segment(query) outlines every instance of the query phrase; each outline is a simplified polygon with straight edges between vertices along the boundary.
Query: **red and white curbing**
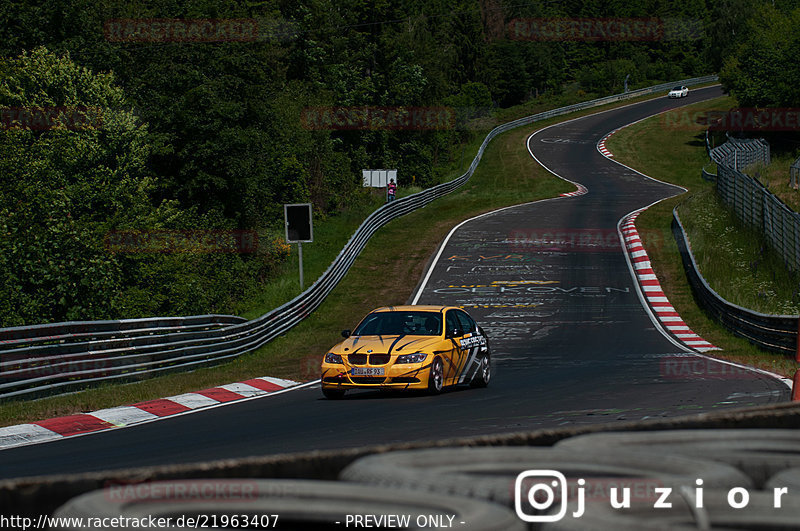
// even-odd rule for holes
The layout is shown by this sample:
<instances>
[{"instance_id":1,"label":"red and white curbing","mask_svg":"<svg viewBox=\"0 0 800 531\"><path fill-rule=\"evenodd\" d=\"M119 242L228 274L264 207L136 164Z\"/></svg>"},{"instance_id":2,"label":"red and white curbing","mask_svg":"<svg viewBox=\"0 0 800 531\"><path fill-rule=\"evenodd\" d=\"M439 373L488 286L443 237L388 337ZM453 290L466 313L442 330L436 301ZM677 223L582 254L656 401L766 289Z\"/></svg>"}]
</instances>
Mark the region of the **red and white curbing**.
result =
<instances>
[{"instance_id":1,"label":"red and white curbing","mask_svg":"<svg viewBox=\"0 0 800 531\"><path fill-rule=\"evenodd\" d=\"M607 140L614 134L619 130L612 131L604 136L597 144L597 148L602 154L608 158L612 158L614 155L607 149L606 144Z\"/></svg>"},{"instance_id":2,"label":"red and white curbing","mask_svg":"<svg viewBox=\"0 0 800 531\"><path fill-rule=\"evenodd\" d=\"M662 325L666 329L679 341L688 347L699 352L704 352L721 349L703 339L689 328L668 300L652 268L651 263L634 223L636 218L643 211L640 210L629 215L623 219L621 230L625 243L626 249L630 257L638 283L644 296L656 317Z\"/></svg>"},{"instance_id":3,"label":"red and white curbing","mask_svg":"<svg viewBox=\"0 0 800 531\"><path fill-rule=\"evenodd\" d=\"M148 422L191 411L268 394L299 385L298 382L278 378L262 377L194 392L123 406L105 409L89 413L73 415L24 424L0 428L0 450L20 446L45 442L83 434L108 430Z\"/></svg>"},{"instance_id":4,"label":"red and white curbing","mask_svg":"<svg viewBox=\"0 0 800 531\"><path fill-rule=\"evenodd\" d=\"M588 193L588 189L580 183L574 182L573 183L578 189L572 192L559 194L562 197L573 197L580 196L584 195Z\"/></svg>"}]
</instances>

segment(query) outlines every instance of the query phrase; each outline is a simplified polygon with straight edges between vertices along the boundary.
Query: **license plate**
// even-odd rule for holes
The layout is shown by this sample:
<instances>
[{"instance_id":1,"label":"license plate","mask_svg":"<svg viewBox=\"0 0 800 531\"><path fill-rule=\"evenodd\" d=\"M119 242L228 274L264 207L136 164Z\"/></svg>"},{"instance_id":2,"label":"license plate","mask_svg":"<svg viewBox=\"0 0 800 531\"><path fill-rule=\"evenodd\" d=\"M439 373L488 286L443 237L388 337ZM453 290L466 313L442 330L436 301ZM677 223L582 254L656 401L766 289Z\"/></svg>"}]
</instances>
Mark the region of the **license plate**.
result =
<instances>
[{"instance_id":1,"label":"license plate","mask_svg":"<svg viewBox=\"0 0 800 531\"><path fill-rule=\"evenodd\" d=\"M385 369L382 367L365 367L363 368L352 368L351 374L355 376L385 376Z\"/></svg>"}]
</instances>

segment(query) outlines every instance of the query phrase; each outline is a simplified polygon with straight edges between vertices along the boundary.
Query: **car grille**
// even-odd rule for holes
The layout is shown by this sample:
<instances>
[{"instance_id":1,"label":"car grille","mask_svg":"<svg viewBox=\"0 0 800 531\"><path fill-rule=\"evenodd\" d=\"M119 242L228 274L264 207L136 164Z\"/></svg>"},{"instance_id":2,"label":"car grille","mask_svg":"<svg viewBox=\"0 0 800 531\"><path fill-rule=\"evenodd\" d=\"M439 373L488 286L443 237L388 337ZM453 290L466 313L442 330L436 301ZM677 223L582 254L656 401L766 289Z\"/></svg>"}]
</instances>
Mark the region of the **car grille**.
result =
<instances>
[{"instance_id":1,"label":"car grille","mask_svg":"<svg viewBox=\"0 0 800 531\"><path fill-rule=\"evenodd\" d=\"M370 365L386 365L390 360L390 354L358 354L352 354L348 355L348 362L352 365L366 365L368 361Z\"/></svg>"},{"instance_id":2,"label":"car grille","mask_svg":"<svg viewBox=\"0 0 800 531\"><path fill-rule=\"evenodd\" d=\"M390 354L371 354L369 357L369 363L372 365L384 365L388 363L390 359Z\"/></svg>"},{"instance_id":3,"label":"car grille","mask_svg":"<svg viewBox=\"0 0 800 531\"><path fill-rule=\"evenodd\" d=\"M367 362L367 354L348 354L348 360L351 365L365 365Z\"/></svg>"}]
</instances>

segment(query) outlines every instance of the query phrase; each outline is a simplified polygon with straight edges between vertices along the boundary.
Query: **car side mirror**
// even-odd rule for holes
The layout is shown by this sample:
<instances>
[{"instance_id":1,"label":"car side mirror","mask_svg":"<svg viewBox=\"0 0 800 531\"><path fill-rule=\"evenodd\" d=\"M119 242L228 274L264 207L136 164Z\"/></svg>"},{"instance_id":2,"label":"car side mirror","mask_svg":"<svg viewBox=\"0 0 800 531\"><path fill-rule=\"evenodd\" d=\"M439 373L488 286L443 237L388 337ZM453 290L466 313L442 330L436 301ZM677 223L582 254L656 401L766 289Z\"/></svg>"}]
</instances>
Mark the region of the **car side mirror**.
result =
<instances>
[{"instance_id":1,"label":"car side mirror","mask_svg":"<svg viewBox=\"0 0 800 531\"><path fill-rule=\"evenodd\" d=\"M342 337L347 338L349 338L350 337L352 333L351 330L343 330L341 333Z\"/></svg>"},{"instance_id":2,"label":"car side mirror","mask_svg":"<svg viewBox=\"0 0 800 531\"><path fill-rule=\"evenodd\" d=\"M457 329L451 329L453 330L448 330L446 336L448 338L453 338L458 336L459 334L459 330Z\"/></svg>"}]
</instances>

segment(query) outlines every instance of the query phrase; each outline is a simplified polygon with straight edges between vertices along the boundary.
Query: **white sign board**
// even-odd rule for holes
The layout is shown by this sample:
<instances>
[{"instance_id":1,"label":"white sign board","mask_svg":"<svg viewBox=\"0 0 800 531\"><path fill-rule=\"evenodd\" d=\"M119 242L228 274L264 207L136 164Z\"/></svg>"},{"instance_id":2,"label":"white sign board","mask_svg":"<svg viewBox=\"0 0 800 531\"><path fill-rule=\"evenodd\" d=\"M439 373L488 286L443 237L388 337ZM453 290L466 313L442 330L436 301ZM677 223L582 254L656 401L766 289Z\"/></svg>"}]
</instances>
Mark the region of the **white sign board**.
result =
<instances>
[{"instance_id":1,"label":"white sign board","mask_svg":"<svg viewBox=\"0 0 800 531\"><path fill-rule=\"evenodd\" d=\"M397 169L389 170L382 169L376 170L362 169L363 187L370 187L383 188L387 186L389 179L394 179L396 183L397 174Z\"/></svg>"}]
</instances>

